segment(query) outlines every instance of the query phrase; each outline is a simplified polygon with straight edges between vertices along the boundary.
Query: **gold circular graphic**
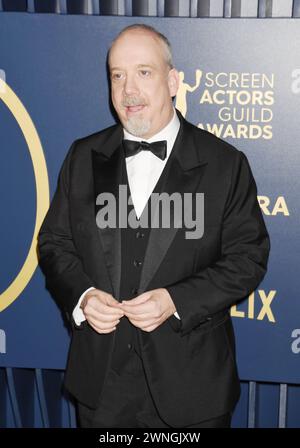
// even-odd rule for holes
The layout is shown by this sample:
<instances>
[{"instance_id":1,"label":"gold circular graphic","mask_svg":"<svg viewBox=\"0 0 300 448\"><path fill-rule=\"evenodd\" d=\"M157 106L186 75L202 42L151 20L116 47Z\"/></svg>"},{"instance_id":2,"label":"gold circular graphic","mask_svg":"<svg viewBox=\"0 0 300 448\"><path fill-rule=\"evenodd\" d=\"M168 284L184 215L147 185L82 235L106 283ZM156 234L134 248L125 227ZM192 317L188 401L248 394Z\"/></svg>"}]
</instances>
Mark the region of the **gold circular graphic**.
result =
<instances>
[{"instance_id":1,"label":"gold circular graphic","mask_svg":"<svg viewBox=\"0 0 300 448\"><path fill-rule=\"evenodd\" d=\"M0 78L0 98L8 108L17 122L23 134L29 150L33 166L36 189L36 213L35 226L31 243L26 259L21 269L15 278L7 288L0 296L0 312L9 306L13 302L14 302L26 287L35 271L38 264L37 251L37 238L38 232L49 206L49 185L47 167L41 143L36 129L27 111L21 101L5 81Z\"/></svg>"}]
</instances>

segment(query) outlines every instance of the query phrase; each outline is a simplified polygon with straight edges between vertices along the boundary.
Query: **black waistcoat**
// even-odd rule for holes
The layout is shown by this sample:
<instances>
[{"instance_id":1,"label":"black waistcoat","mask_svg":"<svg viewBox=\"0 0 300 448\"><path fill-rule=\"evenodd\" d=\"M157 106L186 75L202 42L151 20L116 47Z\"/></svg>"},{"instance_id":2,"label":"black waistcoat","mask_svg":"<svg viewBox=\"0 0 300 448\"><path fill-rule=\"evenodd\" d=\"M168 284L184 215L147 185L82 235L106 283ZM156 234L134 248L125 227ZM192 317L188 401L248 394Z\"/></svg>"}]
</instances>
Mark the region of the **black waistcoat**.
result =
<instances>
[{"instance_id":1,"label":"black waistcoat","mask_svg":"<svg viewBox=\"0 0 300 448\"><path fill-rule=\"evenodd\" d=\"M147 203L140 218L140 223L145 218L146 210L148 205L148 227L138 227L136 230L128 226L121 229L121 264L120 301L124 299L129 300L136 296L140 280L141 272L149 238L150 232L151 216L150 197ZM121 371L122 367L125 363L127 358L132 355L133 351L141 356L137 331L143 331L139 330L124 316L117 325L114 348L111 366L115 371ZM158 181L154 188L153 192L158 193L163 191L170 164L168 160ZM124 158L122 166L121 184L127 186L127 198L129 197L130 191L127 174L126 163ZM133 205L127 205L128 213L134 213L135 219L136 216Z\"/></svg>"}]
</instances>

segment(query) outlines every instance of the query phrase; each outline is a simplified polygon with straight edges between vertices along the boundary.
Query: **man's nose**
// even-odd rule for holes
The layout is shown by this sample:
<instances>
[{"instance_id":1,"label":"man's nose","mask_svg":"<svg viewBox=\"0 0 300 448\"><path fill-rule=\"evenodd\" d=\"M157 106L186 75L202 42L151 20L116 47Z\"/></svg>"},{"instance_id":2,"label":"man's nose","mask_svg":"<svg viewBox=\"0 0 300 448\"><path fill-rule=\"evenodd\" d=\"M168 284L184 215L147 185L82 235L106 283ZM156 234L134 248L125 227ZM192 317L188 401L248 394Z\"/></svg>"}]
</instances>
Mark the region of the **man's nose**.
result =
<instances>
[{"instance_id":1,"label":"man's nose","mask_svg":"<svg viewBox=\"0 0 300 448\"><path fill-rule=\"evenodd\" d=\"M127 76L124 85L124 93L127 95L137 94L139 91L136 81L134 76Z\"/></svg>"}]
</instances>

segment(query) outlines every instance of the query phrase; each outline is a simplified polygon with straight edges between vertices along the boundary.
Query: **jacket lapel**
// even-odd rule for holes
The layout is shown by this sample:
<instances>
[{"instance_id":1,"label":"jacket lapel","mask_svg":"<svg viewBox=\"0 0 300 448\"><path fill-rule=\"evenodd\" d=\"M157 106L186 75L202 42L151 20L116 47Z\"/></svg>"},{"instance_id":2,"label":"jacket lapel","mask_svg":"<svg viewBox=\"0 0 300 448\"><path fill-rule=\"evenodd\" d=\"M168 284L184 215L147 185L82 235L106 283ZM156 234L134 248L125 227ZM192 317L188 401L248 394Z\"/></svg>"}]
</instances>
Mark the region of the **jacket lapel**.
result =
<instances>
[{"instance_id":1,"label":"jacket lapel","mask_svg":"<svg viewBox=\"0 0 300 448\"><path fill-rule=\"evenodd\" d=\"M165 167L167 174L165 182L161 189L169 195L176 192L182 195L185 193L193 193L199 190L199 186L205 166L207 162L200 158L194 139L194 127L187 122L177 110L177 112L181 122L180 129L171 154ZM175 237L178 230L177 224L181 227L181 220L178 216L174 218L174 211L172 206L170 209L170 220L171 226L168 228L152 228L150 234L140 279L140 283L138 293L140 294L146 291L149 284L159 267L171 244ZM158 206L155 211L158 212Z\"/></svg>"},{"instance_id":2,"label":"jacket lapel","mask_svg":"<svg viewBox=\"0 0 300 448\"><path fill-rule=\"evenodd\" d=\"M123 136L123 132L121 126L117 126L109 137L97 148L92 151L92 160L94 183L95 203L95 217L102 207L96 204L97 196L101 193L110 193L116 202L116 221L118 224L118 215L119 205L118 201L119 195L119 185L121 182L122 171L125 161L123 153L120 146ZM121 274L121 235L118 225L115 227L97 228L99 237L103 250L105 261L109 275L113 292L113 296L117 299L119 299Z\"/></svg>"}]
</instances>

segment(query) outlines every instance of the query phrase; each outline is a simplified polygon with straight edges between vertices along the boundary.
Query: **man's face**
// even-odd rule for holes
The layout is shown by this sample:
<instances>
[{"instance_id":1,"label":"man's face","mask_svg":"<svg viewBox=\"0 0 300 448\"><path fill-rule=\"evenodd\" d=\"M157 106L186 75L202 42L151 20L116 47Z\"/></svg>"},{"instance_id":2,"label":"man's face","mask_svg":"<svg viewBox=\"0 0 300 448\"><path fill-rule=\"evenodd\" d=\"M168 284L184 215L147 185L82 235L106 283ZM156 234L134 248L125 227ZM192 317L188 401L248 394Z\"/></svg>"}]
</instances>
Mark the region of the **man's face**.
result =
<instances>
[{"instance_id":1,"label":"man's face","mask_svg":"<svg viewBox=\"0 0 300 448\"><path fill-rule=\"evenodd\" d=\"M166 126L173 116L172 96L175 96L178 88L178 72L174 69L170 70L165 58L163 44L149 32L138 30L130 30L121 35L113 45L110 52L109 64L111 81L112 101L115 109L124 128L134 135L149 138Z\"/></svg>"}]
</instances>

